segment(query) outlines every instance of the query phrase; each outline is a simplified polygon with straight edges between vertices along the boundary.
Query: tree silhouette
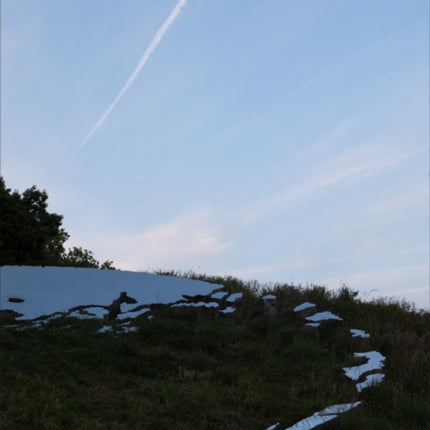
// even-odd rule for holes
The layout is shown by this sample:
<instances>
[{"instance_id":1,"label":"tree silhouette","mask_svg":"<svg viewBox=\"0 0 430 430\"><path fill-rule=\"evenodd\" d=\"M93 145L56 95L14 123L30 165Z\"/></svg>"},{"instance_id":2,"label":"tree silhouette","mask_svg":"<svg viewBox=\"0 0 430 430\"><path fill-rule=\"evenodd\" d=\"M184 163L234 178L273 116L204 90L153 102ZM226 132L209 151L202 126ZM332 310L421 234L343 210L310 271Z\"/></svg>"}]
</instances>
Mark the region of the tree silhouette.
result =
<instances>
[{"instance_id":1,"label":"tree silhouette","mask_svg":"<svg viewBox=\"0 0 430 430\"><path fill-rule=\"evenodd\" d=\"M0 265L35 265L88 267L106 269L114 269L113 262L108 260L101 265L94 257L91 251L75 247L65 252L64 244L70 236L62 227L63 216L55 213L49 213L47 209L48 194L45 190L41 191L34 186L24 191L21 196L17 191L12 192L6 187L4 179L0 176Z\"/></svg>"}]
</instances>

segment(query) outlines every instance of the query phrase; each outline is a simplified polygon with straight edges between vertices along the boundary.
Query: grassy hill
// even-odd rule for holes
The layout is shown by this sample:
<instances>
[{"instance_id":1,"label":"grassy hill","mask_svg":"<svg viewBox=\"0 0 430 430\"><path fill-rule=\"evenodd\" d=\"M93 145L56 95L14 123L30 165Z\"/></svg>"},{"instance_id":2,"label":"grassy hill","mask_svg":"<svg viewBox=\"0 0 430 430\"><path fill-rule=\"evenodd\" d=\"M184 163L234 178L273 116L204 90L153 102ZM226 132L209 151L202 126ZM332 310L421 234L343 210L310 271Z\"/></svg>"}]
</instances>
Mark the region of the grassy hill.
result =
<instances>
[{"instance_id":1,"label":"grassy hill","mask_svg":"<svg viewBox=\"0 0 430 430\"><path fill-rule=\"evenodd\" d=\"M137 321L138 330L130 333L97 333L103 323L97 320L55 319L40 328L19 329L0 325L0 429L184 429L262 430L279 421L282 430L330 405L362 401L360 407L341 416L327 427L339 429L430 429L430 313L416 312L410 304L384 300L365 302L360 300L357 293L346 288L333 293L322 287L264 286L235 279L190 274L186 276L224 285L231 292L243 292L241 310L234 320L218 320L199 308L161 308L156 318ZM352 353L377 350L386 357L383 384L365 389L359 396L353 382L345 377L342 368L362 363ZM343 324L323 325L321 329L308 328L292 309L306 301L315 303L319 311L329 310L344 319ZM261 295L269 292L277 297L277 319L269 320L264 316ZM369 339L352 338L350 328L363 329L371 335Z\"/></svg>"}]
</instances>

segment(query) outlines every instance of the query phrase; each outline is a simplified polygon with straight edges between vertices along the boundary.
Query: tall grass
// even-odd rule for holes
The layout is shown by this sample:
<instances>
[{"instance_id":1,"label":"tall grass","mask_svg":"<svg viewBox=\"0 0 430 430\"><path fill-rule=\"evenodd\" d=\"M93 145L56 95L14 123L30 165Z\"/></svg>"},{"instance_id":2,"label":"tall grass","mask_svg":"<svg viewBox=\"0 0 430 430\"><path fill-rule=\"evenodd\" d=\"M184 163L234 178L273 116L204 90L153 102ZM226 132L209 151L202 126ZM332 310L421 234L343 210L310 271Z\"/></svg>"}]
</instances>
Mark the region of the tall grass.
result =
<instances>
[{"instance_id":1,"label":"tall grass","mask_svg":"<svg viewBox=\"0 0 430 430\"><path fill-rule=\"evenodd\" d=\"M45 327L21 329L0 327L0 429L7 429L238 429L261 430L278 421L285 428L331 404L354 402L358 398L354 384L343 376L342 367L358 364L352 352L377 350L386 356L385 380L381 385L366 389L360 396L362 407L339 418L330 428L353 429L430 429L430 314L416 312L409 304L385 300L362 302L357 293L346 288L334 293L320 286L262 285L255 282L244 282L232 277L215 277L189 273L180 275L225 285L229 292L244 292L241 314L234 323L217 321L198 309L162 309L154 319L141 321L137 332L125 334L97 333L102 323L95 320L78 320L66 318L51 321ZM292 310L305 301L312 301L321 310L330 310L344 318L344 324L317 332L307 329ZM278 317L271 322L264 317L261 295L268 292L277 295ZM349 328L362 328L372 334L370 339L351 339Z\"/></svg>"}]
</instances>

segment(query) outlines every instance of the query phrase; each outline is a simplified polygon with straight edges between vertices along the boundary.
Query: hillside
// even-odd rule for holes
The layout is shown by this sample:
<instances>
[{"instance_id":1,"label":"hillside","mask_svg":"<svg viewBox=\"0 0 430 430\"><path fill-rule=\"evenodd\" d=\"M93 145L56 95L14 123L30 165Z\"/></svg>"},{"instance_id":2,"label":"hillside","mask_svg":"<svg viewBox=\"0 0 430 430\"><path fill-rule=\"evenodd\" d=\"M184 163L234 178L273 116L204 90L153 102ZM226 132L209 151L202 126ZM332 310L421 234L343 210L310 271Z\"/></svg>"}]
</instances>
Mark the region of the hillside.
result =
<instances>
[{"instance_id":1,"label":"hillside","mask_svg":"<svg viewBox=\"0 0 430 430\"><path fill-rule=\"evenodd\" d=\"M0 372L2 387L0 393L0 428L9 429L244 429L257 430L311 429L326 421L325 428L354 429L430 429L430 314L415 311L409 304L390 301L362 302L357 293L346 288L333 293L320 286L267 285L205 275L165 273L161 275L88 269L5 267L1 270Z\"/></svg>"}]
</instances>

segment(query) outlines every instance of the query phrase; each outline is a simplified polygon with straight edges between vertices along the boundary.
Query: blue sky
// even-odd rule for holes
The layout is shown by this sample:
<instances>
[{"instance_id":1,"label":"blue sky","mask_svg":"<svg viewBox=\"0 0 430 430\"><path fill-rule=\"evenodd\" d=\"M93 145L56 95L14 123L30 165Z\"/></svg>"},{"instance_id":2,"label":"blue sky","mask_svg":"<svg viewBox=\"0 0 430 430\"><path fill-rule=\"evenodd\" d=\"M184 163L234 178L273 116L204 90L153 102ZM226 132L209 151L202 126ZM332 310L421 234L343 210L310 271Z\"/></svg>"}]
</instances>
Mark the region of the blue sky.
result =
<instances>
[{"instance_id":1,"label":"blue sky","mask_svg":"<svg viewBox=\"0 0 430 430\"><path fill-rule=\"evenodd\" d=\"M268 282L321 283L334 290L345 283L365 297L390 296L404 297L422 307L429 307L429 4L427 0L269 0L265 1L187 0L119 102L87 141L86 137L126 84L159 29L177 5L178 1L123 0L62 1L54 0L1 0L1 170L8 187L22 191L34 184L48 191L50 210L64 215L64 227L71 235L68 245L91 249L99 260L111 259L123 270L172 269L231 275Z\"/></svg>"}]
</instances>

